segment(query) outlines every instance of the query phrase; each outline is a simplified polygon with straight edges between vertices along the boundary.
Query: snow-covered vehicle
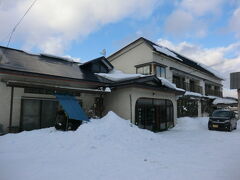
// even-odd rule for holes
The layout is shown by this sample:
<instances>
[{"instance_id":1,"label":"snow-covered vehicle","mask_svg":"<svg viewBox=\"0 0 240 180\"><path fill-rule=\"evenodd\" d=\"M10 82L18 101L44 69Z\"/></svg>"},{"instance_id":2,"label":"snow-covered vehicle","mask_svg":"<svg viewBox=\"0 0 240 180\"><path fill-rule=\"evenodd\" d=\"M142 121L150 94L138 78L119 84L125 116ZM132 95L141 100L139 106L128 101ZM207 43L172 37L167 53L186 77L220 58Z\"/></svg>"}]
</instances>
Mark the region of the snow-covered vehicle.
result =
<instances>
[{"instance_id":1,"label":"snow-covered vehicle","mask_svg":"<svg viewBox=\"0 0 240 180\"><path fill-rule=\"evenodd\" d=\"M208 128L210 130L218 129L219 130L226 130L231 132L232 130L237 128L237 120L236 113L234 111L226 110L216 110L211 114L213 115L209 117Z\"/></svg>"}]
</instances>

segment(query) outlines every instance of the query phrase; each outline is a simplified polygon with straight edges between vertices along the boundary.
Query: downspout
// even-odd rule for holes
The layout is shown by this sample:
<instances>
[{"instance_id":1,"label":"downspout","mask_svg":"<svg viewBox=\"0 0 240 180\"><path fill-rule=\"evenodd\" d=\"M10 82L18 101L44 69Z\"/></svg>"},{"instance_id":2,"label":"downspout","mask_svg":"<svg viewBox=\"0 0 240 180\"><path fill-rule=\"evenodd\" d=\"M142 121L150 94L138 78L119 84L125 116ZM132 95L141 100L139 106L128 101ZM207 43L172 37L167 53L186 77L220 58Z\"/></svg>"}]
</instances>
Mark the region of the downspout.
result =
<instances>
[{"instance_id":1,"label":"downspout","mask_svg":"<svg viewBox=\"0 0 240 180\"><path fill-rule=\"evenodd\" d=\"M130 121L132 124L132 98L131 94L129 94L130 102Z\"/></svg>"},{"instance_id":2,"label":"downspout","mask_svg":"<svg viewBox=\"0 0 240 180\"><path fill-rule=\"evenodd\" d=\"M236 90L238 91L238 119L240 119L240 89Z\"/></svg>"},{"instance_id":3,"label":"downspout","mask_svg":"<svg viewBox=\"0 0 240 180\"><path fill-rule=\"evenodd\" d=\"M12 118L13 104L13 98L14 92L14 88L12 85L11 90L11 95L10 108L9 123L9 128L8 132L11 133L12 129Z\"/></svg>"}]
</instances>

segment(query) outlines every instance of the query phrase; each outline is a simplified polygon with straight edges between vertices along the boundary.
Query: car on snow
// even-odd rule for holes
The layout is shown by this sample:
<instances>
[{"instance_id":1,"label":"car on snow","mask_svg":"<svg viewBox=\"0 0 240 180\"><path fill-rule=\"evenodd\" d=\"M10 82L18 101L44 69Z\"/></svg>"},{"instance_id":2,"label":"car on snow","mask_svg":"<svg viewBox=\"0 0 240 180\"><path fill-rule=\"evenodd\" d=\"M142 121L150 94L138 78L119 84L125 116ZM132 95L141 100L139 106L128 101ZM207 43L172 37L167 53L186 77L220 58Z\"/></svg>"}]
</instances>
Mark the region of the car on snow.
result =
<instances>
[{"instance_id":1,"label":"car on snow","mask_svg":"<svg viewBox=\"0 0 240 180\"><path fill-rule=\"evenodd\" d=\"M222 109L223 110L215 110L209 118L208 125L208 129L211 130L215 130L213 129L220 130L226 130L230 132L234 129L238 128L237 127L237 117L235 112L230 110L226 110Z\"/></svg>"}]
</instances>

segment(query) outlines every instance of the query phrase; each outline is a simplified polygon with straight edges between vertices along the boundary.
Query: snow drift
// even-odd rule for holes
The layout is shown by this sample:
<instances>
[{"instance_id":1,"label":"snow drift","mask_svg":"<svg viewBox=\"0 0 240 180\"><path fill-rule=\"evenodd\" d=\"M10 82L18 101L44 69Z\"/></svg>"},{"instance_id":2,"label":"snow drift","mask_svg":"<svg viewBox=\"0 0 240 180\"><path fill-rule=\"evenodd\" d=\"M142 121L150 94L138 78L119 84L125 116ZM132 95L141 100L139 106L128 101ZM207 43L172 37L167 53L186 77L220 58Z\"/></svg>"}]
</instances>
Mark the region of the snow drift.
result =
<instances>
[{"instance_id":1,"label":"snow drift","mask_svg":"<svg viewBox=\"0 0 240 180\"><path fill-rule=\"evenodd\" d=\"M207 131L207 118L179 118L176 127L168 131L157 133L141 129L130 123L130 121L122 119L112 112L109 112L106 116L101 119L92 119L91 122L81 125L77 131L73 132L67 132L57 131L53 128L37 130L15 134L9 134L0 137L0 167L1 171L0 176L0 180L50 180L54 179L61 180L77 180L75 179L100 180L144 180L148 179L155 180L163 179L174 180L224 180L228 179L235 180L239 180L240 174L239 170L240 160L240 143L239 139L240 131L227 132Z\"/></svg>"}]
</instances>

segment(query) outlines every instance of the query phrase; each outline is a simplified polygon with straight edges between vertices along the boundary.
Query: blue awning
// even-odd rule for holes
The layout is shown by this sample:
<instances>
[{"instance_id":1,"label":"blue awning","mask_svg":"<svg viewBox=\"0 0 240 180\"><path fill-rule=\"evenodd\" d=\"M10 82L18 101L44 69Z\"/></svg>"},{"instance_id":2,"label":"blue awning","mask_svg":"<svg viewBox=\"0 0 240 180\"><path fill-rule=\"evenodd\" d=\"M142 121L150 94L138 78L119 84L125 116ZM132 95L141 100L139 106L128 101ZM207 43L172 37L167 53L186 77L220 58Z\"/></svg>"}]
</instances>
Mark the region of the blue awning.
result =
<instances>
[{"instance_id":1,"label":"blue awning","mask_svg":"<svg viewBox=\"0 0 240 180\"><path fill-rule=\"evenodd\" d=\"M89 119L85 113L82 109L77 99L73 96L67 95L55 94L55 95L57 99L60 103L62 107L67 114L69 119L72 119L85 121L89 121Z\"/></svg>"}]
</instances>

